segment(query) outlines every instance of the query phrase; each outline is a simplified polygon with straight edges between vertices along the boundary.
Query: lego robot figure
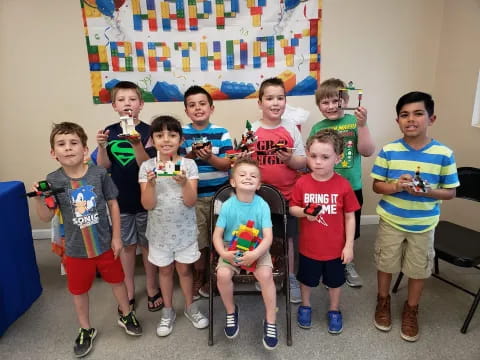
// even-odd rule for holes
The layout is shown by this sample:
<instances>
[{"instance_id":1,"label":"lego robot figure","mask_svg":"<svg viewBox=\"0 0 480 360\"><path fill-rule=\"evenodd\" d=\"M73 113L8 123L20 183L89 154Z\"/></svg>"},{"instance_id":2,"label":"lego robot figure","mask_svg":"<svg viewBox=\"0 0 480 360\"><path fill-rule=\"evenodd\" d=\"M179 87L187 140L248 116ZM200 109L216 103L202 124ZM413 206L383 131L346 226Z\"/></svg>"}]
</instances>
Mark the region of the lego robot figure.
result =
<instances>
[{"instance_id":1,"label":"lego robot figure","mask_svg":"<svg viewBox=\"0 0 480 360\"><path fill-rule=\"evenodd\" d=\"M232 231L233 237L228 248L229 251L236 251L234 263L240 262L243 255L245 251L250 251L255 249L261 241L261 238L258 237L259 231L258 229L254 228L254 221L249 220L246 225L240 225L237 230ZM256 268L256 262L247 267L243 265L240 267L248 272L254 272ZM225 259L224 261L228 263Z\"/></svg>"},{"instance_id":2,"label":"lego robot figure","mask_svg":"<svg viewBox=\"0 0 480 360\"><path fill-rule=\"evenodd\" d=\"M415 192L423 192L425 193L429 191L430 187L427 180L424 180L420 175L420 167L418 166L413 179L412 180L411 185Z\"/></svg>"}]
</instances>

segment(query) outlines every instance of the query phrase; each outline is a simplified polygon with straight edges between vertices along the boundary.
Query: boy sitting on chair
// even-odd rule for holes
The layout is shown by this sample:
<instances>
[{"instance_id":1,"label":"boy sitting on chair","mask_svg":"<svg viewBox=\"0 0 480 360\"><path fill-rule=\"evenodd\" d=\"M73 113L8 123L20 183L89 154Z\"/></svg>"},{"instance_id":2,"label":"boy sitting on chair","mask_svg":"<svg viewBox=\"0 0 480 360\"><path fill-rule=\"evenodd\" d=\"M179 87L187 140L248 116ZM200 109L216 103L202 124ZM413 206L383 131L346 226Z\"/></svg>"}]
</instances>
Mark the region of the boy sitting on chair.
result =
<instances>
[{"instance_id":1,"label":"boy sitting on chair","mask_svg":"<svg viewBox=\"0 0 480 360\"><path fill-rule=\"evenodd\" d=\"M226 324L224 329L226 337L233 340L239 333L238 316L238 306L234 304L232 278L235 273L239 274L241 266L250 266L256 262L256 267L253 273L260 285L266 310L266 316L263 324L264 332L263 343L266 349L271 350L278 345L278 336L276 322L276 290L272 273L273 266L269 250L273 239L272 225L269 206L261 197L254 193L261 187L260 170L256 161L247 158L243 158L236 161L233 167L230 182L235 189L236 194L227 200L222 206L213 235L213 244L220 257L217 266L217 286L226 310ZM240 255L237 250L228 251L228 246L232 238L232 233L241 225L246 225L248 221L253 221L253 227L259 229L259 235L262 239L258 246L252 250L247 250Z\"/></svg>"}]
</instances>

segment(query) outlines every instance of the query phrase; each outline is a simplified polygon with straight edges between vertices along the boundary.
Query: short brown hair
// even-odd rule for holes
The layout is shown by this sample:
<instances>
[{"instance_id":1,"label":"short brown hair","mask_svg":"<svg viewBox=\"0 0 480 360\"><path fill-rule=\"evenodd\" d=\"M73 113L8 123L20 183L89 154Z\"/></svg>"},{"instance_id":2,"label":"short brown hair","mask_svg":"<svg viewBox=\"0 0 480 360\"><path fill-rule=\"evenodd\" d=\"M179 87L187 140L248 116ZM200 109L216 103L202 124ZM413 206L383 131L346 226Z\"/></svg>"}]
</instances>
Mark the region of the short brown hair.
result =
<instances>
[{"instance_id":1,"label":"short brown hair","mask_svg":"<svg viewBox=\"0 0 480 360\"><path fill-rule=\"evenodd\" d=\"M332 145L335 153L338 155L342 154L343 150L343 139L339 132L335 130L331 129L323 129L308 138L306 145L307 152L315 141L322 143L328 143Z\"/></svg>"},{"instance_id":2,"label":"short brown hair","mask_svg":"<svg viewBox=\"0 0 480 360\"><path fill-rule=\"evenodd\" d=\"M339 90L347 87L342 80L335 78L331 78L322 82L318 88L315 93L315 100L317 105L324 99L339 96ZM348 101L348 91L341 91L341 97L346 101Z\"/></svg>"},{"instance_id":3,"label":"short brown hair","mask_svg":"<svg viewBox=\"0 0 480 360\"><path fill-rule=\"evenodd\" d=\"M111 99L112 103L114 103L116 98L116 95L120 89L134 89L137 94L140 100L142 101L142 94L141 90L138 85L132 82L128 81L120 81L112 88L110 92L111 94Z\"/></svg>"},{"instance_id":4,"label":"short brown hair","mask_svg":"<svg viewBox=\"0 0 480 360\"><path fill-rule=\"evenodd\" d=\"M286 92L284 83L282 79L275 77L271 78L269 78L263 81L260 86L259 91L259 100L261 101L264 94L265 88L269 86L273 86L280 87L284 90L284 94Z\"/></svg>"},{"instance_id":5,"label":"short brown hair","mask_svg":"<svg viewBox=\"0 0 480 360\"><path fill-rule=\"evenodd\" d=\"M69 122L61 122L63 123L53 124L50 136L50 141L51 149L54 149L54 144L55 136L61 134L76 134L80 139L83 146L86 147L88 138L83 128L79 125L75 123Z\"/></svg>"},{"instance_id":6,"label":"short brown hair","mask_svg":"<svg viewBox=\"0 0 480 360\"><path fill-rule=\"evenodd\" d=\"M258 161L252 158L247 156L248 157L243 157L236 160L232 167L231 172L231 176L233 176L236 170L237 169L242 165L250 165L256 167L259 171L261 174L259 166Z\"/></svg>"}]
</instances>

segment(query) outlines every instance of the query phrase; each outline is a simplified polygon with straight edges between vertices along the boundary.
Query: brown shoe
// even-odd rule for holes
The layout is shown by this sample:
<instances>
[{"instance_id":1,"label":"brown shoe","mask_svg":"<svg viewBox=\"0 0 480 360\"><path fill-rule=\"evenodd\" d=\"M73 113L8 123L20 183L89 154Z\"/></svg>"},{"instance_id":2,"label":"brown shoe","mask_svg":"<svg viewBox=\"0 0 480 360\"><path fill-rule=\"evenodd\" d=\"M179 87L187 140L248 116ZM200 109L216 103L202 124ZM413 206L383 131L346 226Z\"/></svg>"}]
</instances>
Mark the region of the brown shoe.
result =
<instances>
[{"instance_id":1,"label":"brown shoe","mask_svg":"<svg viewBox=\"0 0 480 360\"><path fill-rule=\"evenodd\" d=\"M392 324L391 320L390 299L390 294L386 297L382 297L379 295L377 295L377 303L375 312L374 323L376 328L382 331L390 331Z\"/></svg>"},{"instance_id":2,"label":"brown shoe","mask_svg":"<svg viewBox=\"0 0 480 360\"><path fill-rule=\"evenodd\" d=\"M417 321L418 311L418 305L413 307L409 306L407 301L406 301L403 308L402 317L401 336L404 340L412 342L418 340L419 336L418 319Z\"/></svg>"}]
</instances>

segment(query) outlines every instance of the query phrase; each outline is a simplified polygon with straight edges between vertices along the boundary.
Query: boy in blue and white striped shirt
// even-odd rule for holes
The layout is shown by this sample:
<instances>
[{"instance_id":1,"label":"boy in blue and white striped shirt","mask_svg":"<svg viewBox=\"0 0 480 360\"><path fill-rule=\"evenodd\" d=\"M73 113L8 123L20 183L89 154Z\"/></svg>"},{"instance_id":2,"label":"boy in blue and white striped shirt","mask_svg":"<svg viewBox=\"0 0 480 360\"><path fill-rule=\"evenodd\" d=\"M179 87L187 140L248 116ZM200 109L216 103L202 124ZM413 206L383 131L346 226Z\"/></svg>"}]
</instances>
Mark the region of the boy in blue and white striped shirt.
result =
<instances>
[{"instance_id":1,"label":"boy in blue and white striped shirt","mask_svg":"<svg viewBox=\"0 0 480 360\"><path fill-rule=\"evenodd\" d=\"M201 295L207 298L209 293L208 284L206 280L207 254L209 243L210 207L212 197L219 188L228 182L231 163L229 159L225 157L226 151L232 149L232 142L228 129L210 123L210 117L214 110L213 100L211 96L204 88L195 85L187 89L184 95L185 112L192 122L183 127L184 141L180 150L181 155L195 160L199 171L198 194L196 206L196 213L198 229L198 246L202 256L194 264L193 299L198 299Z\"/></svg>"},{"instance_id":2,"label":"boy in blue and white striped shirt","mask_svg":"<svg viewBox=\"0 0 480 360\"><path fill-rule=\"evenodd\" d=\"M434 256L434 230L439 220L441 200L454 199L459 183L453 151L427 135L427 130L436 120L434 113L434 101L430 95L422 92L411 92L402 96L396 104L397 122L404 137L384 146L376 158L371 174L374 192L383 195L377 207L380 220L375 246L375 260L377 268L378 292L374 323L379 330L386 331L391 330L390 298L389 291L393 273L401 271L409 278L408 289L408 298L404 305L402 316L401 337L407 341L416 341L419 336L417 315L418 305L425 281L431 274ZM421 190L414 185L415 175L419 175L428 186Z\"/></svg>"}]
</instances>

